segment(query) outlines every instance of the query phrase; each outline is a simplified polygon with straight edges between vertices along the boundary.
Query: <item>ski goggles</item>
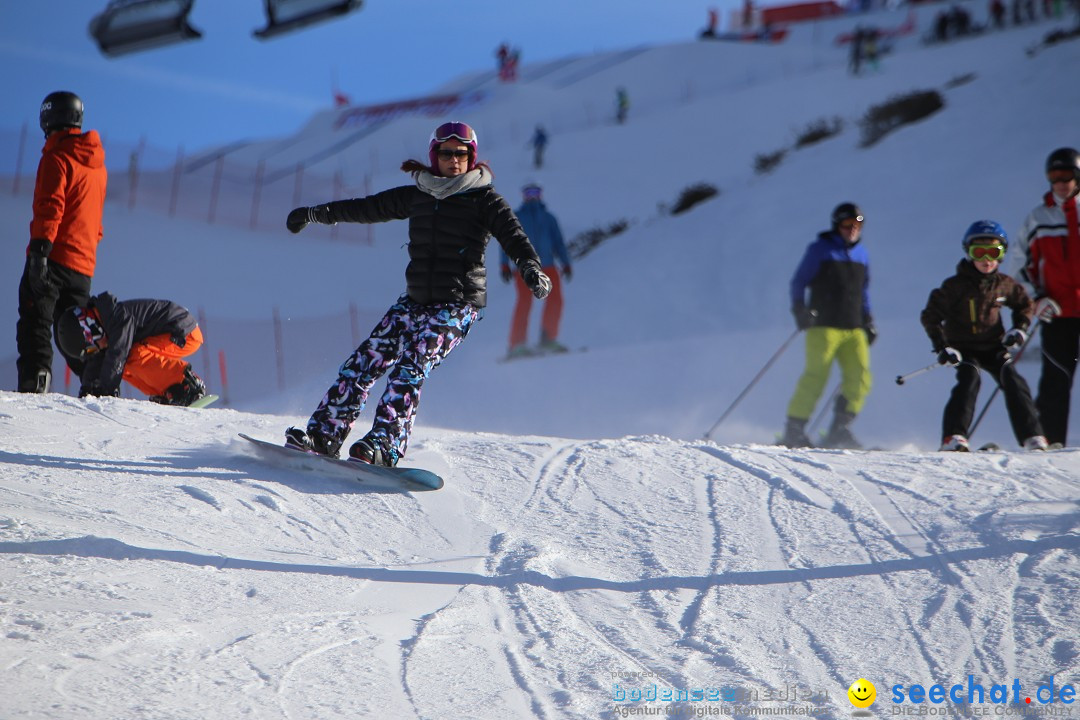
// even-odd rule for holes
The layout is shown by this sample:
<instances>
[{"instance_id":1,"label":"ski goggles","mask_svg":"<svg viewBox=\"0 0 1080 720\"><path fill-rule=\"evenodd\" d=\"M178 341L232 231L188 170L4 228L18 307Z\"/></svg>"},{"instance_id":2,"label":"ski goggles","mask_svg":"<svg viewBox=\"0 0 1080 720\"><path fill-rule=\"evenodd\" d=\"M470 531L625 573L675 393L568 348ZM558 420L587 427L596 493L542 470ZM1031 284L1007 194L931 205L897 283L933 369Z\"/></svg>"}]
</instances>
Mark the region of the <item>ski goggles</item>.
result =
<instances>
[{"instance_id":1,"label":"ski goggles","mask_svg":"<svg viewBox=\"0 0 1080 720\"><path fill-rule=\"evenodd\" d=\"M104 330L96 316L85 310L81 309L76 309L75 313L86 344L85 354L92 354L97 352L102 349L100 344L105 335Z\"/></svg>"},{"instance_id":2,"label":"ski goggles","mask_svg":"<svg viewBox=\"0 0 1080 720\"><path fill-rule=\"evenodd\" d=\"M478 140L475 132L469 125L459 122L451 122L443 124L436 128L431 137L431 141L438 143L442 143L452 139L457 139L462 142L475 146Z\"/></svg>"},{"instance_id":3,"label":"ski goggles","mask_svg":"<svg viewBox=\"0 0 1080 720\"><path fill-rule=\"evenodd\" d=\"M983 244L979 245L973 244L968 247L968 256L973 260L1000 261L1005 256L1006 248L1002 245L989 245Z\"/></svg>"},{"instance_id":4,"label":"ski goggles","mask_svg":"<svg viewBox=\"0 0 1080 720\"><path fill-rule=\"evenodd\" d=\"M1050 184L1065 183L1070 182L1076 178L1075 172L1070 171L1051 171L1046 175Z\"/></svg>"}]
</instances>

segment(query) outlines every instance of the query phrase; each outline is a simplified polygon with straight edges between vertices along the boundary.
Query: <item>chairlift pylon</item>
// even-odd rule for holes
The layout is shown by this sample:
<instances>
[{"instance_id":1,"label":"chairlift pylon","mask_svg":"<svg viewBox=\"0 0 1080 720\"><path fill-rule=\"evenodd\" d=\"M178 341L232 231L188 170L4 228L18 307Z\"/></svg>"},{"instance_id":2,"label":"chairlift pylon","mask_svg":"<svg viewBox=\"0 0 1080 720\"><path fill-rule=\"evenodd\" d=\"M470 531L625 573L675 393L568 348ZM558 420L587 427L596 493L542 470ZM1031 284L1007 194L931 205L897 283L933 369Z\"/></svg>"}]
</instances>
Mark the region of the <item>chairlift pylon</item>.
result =
<instances>
[{"instance_id":1,"label":"chairlift pylon","mask_svg":"<svg viewBox=\"0 0 1080 720\"><path fill-rule=\"evenodd\" d=\"M94 38L103 54L111 57L170 44L202 38L202 33L190 25L187 20L195 0L110 0L104 11L92 19L89 26L89 34Z\"/></svg>"}]
</instances>

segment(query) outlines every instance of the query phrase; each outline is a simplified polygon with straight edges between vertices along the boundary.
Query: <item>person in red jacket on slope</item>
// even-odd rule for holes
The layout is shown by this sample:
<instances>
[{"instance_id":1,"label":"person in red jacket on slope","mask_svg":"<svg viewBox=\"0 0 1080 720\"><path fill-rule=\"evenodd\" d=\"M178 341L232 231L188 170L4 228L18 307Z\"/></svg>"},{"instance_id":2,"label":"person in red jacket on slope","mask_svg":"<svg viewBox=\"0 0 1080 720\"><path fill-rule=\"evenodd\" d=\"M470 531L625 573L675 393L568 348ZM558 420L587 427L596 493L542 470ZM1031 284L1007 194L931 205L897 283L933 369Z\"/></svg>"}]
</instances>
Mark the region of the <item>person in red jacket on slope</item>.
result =
<instances>
[{"instance_id":1,"label":"person in red jacket on slope","mask_svg":"<svg viewBox=\"0 0 1080 720\"><path fill-rule=\"evenodd\" d=\"M74 93L60 91L47 95L39 110L39 124L46 137L37 172L26 261L18 292L17 350L18 392L46 393L51 385L52 345L55 324L62 312L72 307L87 305L96 264L96 249L103 235L102 217L107 181L104 150L97 131L82 132L84 108L82 100ZM68 365L81 377L83 360L65 355Z\"/></svg>"}]
</instances>

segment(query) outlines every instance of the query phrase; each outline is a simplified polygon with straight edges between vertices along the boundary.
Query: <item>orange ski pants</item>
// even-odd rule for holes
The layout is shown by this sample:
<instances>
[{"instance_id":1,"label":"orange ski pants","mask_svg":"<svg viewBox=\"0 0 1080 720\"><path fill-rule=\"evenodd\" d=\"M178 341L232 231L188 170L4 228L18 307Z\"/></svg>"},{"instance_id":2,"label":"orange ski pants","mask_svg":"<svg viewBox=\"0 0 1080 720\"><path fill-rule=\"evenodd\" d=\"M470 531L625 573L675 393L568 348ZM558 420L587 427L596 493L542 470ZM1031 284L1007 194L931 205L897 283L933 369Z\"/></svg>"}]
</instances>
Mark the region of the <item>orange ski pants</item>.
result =
<instances>
[{"instance_id":1,"label":"orange ski pants","mask_svg":"<svg viewBox=\"0 0 1080 720\"><path fill-rule=\"evenodd\" d=\"M167 388L183 381L185 368L189 365L182 359L195 353L203 343L203 338L200 328L196 328L186 336L184 348L173 343L169 334L162 334L149 337L135 344L130 351L124 368L123 379L148 396L163 394Z\"/></svg>"},{"instance_id":2,"label":"orange ski pants","mask_svg":"<svg viewBox=\"0 0 1080 720\"><path fill-rule=\"evenodd\" d=\"M551 279L552 287L551 292L544 302L541 320L542 340L557 340L563 305L560 277L556 266L547 266L541 269ZM520 273L515 272L515 285L517 292L517 301L514 309L509 343L510 349L526 343L530 312L534 296L523 281Z\"/></svg>"}]
</instances>

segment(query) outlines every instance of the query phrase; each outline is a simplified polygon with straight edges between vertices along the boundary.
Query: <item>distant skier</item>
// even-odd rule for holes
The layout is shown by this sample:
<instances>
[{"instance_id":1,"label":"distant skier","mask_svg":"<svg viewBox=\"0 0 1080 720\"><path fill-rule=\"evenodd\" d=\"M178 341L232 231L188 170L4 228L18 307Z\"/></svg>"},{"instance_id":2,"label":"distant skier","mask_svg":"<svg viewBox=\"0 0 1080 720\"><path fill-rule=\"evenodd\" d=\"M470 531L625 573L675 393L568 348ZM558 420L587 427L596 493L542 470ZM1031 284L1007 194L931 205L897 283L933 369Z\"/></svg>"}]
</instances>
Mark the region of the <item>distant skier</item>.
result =
<instances>
[{"instance_id":1,"label":"distant skier","mask_svg":"<svg viewBox=\"0 0 1080 720\"><path fill-rule=\"evenodd\" d=\"M18 292L17 350L18 392L47 393L51 385L52 347L55 322L65 309L87 303L96 264L96 249L103 235L102 217L107 181L104 152L98 133L93 130L83 133L84 104L76 94L62 91L46 95L39 112L39 124L46 137L37 171L26 261ZM82 362L78 357L66 356L67 363L77 375L82 373Z\"/></svg>"},{"instance_id":2,"label":"distant skier","mask_svg":"<svg viewBox=\"0 0 1080 720\"><path fill-rule=\"evenodd\" d=\"M619 124L624 124L627 118L630 105L629 95L625 87L619 86L616 91L616 119Z\"/></svg>"},{"instance_id":3,"label":"distant skier","mask_svg":"<svg viewBox=\"0 0 1080 720\"><path fill-rule=\"evenodd\" d=\"M1041 320L1042 367L1036 403L1049 443L1066 445L1072 388L1080 351L1080 207L1080 152L1068 146L1052 151L1045 161L1045 175L1049 183L1049 190L1024 221L1017 243L1018 247L1010 266L1017 278L1028 284L1036 301L1036 314Z\"/></svg>"},{"instance_id":4,"label":"distant skier","mask_svg":"<svg viewBox=\"0 0 1080 720\"><path fill-rule=\"evenodd\" d=\"M797 327L806 331L806 364L788 408L785 430L780 443L789 447L806 447L812 444L805 431L806 424L823 392L834 360L839 363L842 376L841 392L836 401L832 425L824 442L829 447L854 448L861 447L849 429L863 405L871 387L869 346L877 336L871 313L869 294L869 260L867 252L860 240L864 216L856 205L846 201L833 209L831 229L820 233L807 249L791 281L790 290L792 309ZM810 292L809 303L806 298L807 288Z\"/></svg>"},{"instance_id":5,"label":"distant skier","mask_svg":"<svg viewBox=\"0 0 1080 720\"><path fill-rule=\"evenodd\" d=\"M191 364L183 359L195 353L204 344L201 330L188 310L168 300L141 299L121 301L106 291L92 298L87 305L73 308L61 314L57 327L58 342L62 351L85 362L79 396L119 396L121 380L125 380L147 395L151 401L170 405L187 406L206 395L205 383L194 372Z\"/></svg>"},{"instance_id":6,"label":"distant skier","mask_svg":"<svg viewBox=\"0 0 1080 720\"><path fill-rule=\"evenodd\" d=\"M1021 285L997 269L1008 248L1007 236L1001 225L993 221L984 220L973 223L967 230L962 243L966 257L958 263L956 273L931 293L920 318L940 364L956 367L956 382L943 414L941 451L969 451L968 437L980 385L980 369L985 370L1003 390L1008 413L1016 439L1026 450L1046 450L1048 444L1037 415L1028 384L1017 370L1012 355L1024 345L1035 306ZM1001 317L1001 307L1011 308L1011 329L1006 332Z\"/></svg>"},{"instance_id":7,"label":"distant skier","mask_svg":"<svg viewBox=\"0 0 1080 720\"><path fill-rule=\"evenodd\" d=\"M539 256L543 272L550 278L552 285L551 293L544 302L539 348L540 352L566 352L567 348L558 341L558 337L563 304L560 276L556 263L556 258L562 266L561 276L569 280L572 276L572 264L566 248L561 230L555 217L547 208L542 199L542 188L536 183L529 183L522 188L523 203L515 210L523 228L533 244ZM530 354L527 344L528 325L532 302L532 294L520 274L516 274L517 300L512 318L508 357L512 358ZM501 277L504 282L510 282L513 276L507 254L501 251Z\"/></svg>"},{"instance_id":8,"label":"distant skier","mask_svg":"<svg viewBox=\"0 0 1080 720\"><path fill-rule=\"evenodd\" d=\"M375 223L396 219L409 219L409 263L405 271L406 289L367 338L341 366L338 376L307 423L306 431L290 427L286 432L286 445L335 457L366 402L369 391L381 375L390 373L370 432L350 446L349 458L381 466L395 466L406 452L423 383L427 377L466 336L486 305L485 251L489 236L494 236L515 263L531 293L542 300L550 293L553 284L541 269L540 260L510 206L492 186L492 171L478 159L477 133L466 123L448 122L435 129L429 141L428 164L408 159L400 168L414 177L415 184L395 188L367 197L297 208L290 212L285 225L293 234L299 232L309 223L333 224L339 222Z\"/></svg>"},{"instance_id":9,"label":"distant skier","mask_svg":"<svg viewBox=\"0 0 1080 720\"><path fill-rule=\"evenodd\" d=\"M533 165L536 170L542 168L544 160L544 155L548 141L548 136L546 131L542 125L537 125L530 141L530 144L533 150Z\"/></svg>"}]
</instances>

